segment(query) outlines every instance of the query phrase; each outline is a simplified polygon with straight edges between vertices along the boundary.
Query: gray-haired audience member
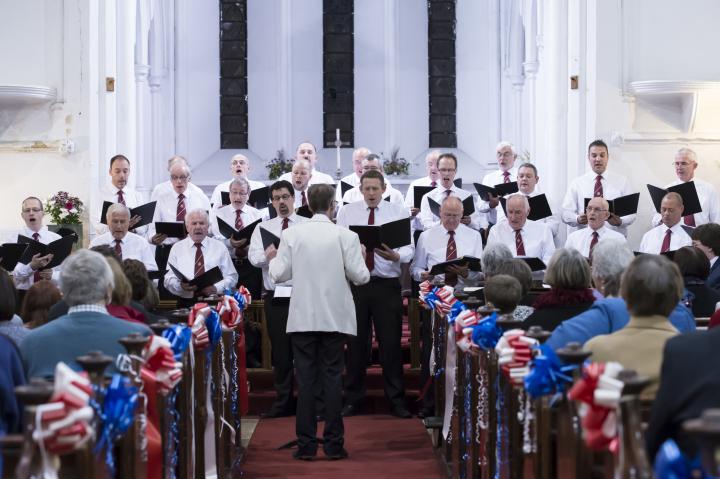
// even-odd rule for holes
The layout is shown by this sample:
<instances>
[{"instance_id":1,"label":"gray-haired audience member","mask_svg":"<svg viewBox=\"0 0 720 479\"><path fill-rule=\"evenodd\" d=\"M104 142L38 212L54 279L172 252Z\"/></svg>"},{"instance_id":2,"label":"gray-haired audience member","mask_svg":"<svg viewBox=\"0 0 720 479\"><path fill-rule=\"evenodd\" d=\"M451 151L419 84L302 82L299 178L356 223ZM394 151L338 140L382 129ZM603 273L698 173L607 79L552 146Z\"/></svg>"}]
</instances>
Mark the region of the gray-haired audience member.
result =
<instances>
[{"instance_id":1,"label":"gray-haired audience member","mask_svg":"<svg viewBox=\"0 0 720 479\"><path fill-rule=\"evenodd\" d=\"M113 274L105 258L98 253L88 250L81 250L70 256L64 263L60 277L61 289L65 300L70 307L67 314L30 332L20 345L24 365L29 377L52 377L57 363L61 360L75 369L80 369L74 359L93 350L100 351L114 358L125 351L117 340L134 332L150 335L150 330L146 326L125 321L111 316L107 313L106 306L110 301L114 285ZM107 375L117 372L113 364L106 371Z\"/></svg>"},{"instance_id":2,"label":"gray-haired audience member","mask_svg":"<svg viewBox=\"0 0 720 479\"><path fill-rule=\"evenodd\" d=\"M486 280L498 273L498 270L504 261L514 258L513 255L509 247L502 243L495 243L493 244L488 244L484 249L481 259L482 270Z\"/></svg>"},{"instance_id":3,"label":"gray-haired audience member","mask_svg":"<svg viewBox=\"0 0 720 479\"><path fill-rule=\"evenodd\" d=\"M596 300L590 309L564 322L556 328L546 344L555 349L561 348L570 342L578 342L583 344L593 337L603 334L609 334L624 327L629 322L629 314L624 300L619 297L620 279L622 274L627 266L633 259L633 254L627 245L622 242L613 240L608 240L600 243L593 249L593 258L592 275L595 288L606 297ZM681 332L695 331L695 322L690 310L681 304L677 304L669 317L670 322Z\"/></svg>"},{"instance_id":4,"label":"gray-haired audience member","mask_svg":"<svg viewBox=\"0 0 720 479\"><path fill-rule=\"evenodd\" d=\"M486 303L490 304L499 310L500 314L508 315L513 314L522 297L522 287L519 281L514 277L504 274L498 274L489 279L485 285L484 292Z\"/></svg>"},{"instance_id":5,"label":"gray-haired audience member","mask_svg":"<svg viewBox=\"0 0 720 479\"><path fill-rule=\"evenodd\" d=\"M532 286L532 273L531 269L525 261L515 258L505 260L501 261L495 270L495 275L507 275L511 276L517 280L521 286L521 298L522 298L512 314L514 319L523 321L534 312L534 308L526 304L522 304L523 300L527 300L528 294Z\"/></svg>"}]
</instances>

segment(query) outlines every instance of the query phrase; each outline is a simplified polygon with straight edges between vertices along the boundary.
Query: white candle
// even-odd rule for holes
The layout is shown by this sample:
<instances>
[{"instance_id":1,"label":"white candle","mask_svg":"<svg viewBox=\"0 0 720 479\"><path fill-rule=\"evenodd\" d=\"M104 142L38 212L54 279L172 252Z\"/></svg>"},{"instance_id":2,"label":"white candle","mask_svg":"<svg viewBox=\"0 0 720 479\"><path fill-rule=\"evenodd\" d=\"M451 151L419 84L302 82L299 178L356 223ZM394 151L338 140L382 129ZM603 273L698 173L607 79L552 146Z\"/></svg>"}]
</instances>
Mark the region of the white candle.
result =
<instances>
[{"instance_id":1,"label":"white candle","mask_svg":"<svg viewBox=\"0 0 720 479\"><path fill-rule=\"evenodd\" d=\"M336 141L339 142L340 142L340 131L338 127L336 130Z\"/></svg>"}]
</instances>

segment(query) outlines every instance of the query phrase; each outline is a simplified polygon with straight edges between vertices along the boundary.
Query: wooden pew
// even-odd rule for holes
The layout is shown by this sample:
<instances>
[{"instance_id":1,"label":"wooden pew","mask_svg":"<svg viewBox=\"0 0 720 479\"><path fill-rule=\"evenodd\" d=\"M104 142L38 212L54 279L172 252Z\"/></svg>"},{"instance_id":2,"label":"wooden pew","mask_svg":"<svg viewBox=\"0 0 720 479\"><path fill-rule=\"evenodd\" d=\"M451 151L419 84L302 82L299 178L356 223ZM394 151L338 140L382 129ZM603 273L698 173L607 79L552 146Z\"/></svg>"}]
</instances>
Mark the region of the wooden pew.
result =
<instances>
[{"instance_id":1,"label":"wooden pew","mask_svg":"<svg viewBox=\"0 0 720 479\"><path fill-rule=\"evenodd\" d=\"M638 376L636 372L631 370L622 370L617 378L624 383L618 414L618 434L620 441L619 453L616 459L614 478L652 479L653 471L646 454L641 417L639 394L649 383L649 379Z\"/></svg>"},{"instance_id":2,"label":"wooden pew","mask_svg":"<svg viewBox=\"0 0 720 479\"><path fill-rule=\"evenodd\" d=\"M42 459L38 444L33 438L33 433L35 430L35 420L37 407L48 402L53 392L53 388L52 383L36 378L32 378L29 383L23 386L19 386L14 389L17 399L24 405L23 420L23 438L21 454L15 469L15 477L18 479L23 479L43 476L42 471Z\"/></svg>"},{"instance_id":3,"label":"wooden pew","mask_svg":"<svg viewBox=\"0 0 720 479\"><path fill-rule=\"evenodd\" d=\"M118 465L119 477L126 478L143 479L147 477L148 456L146 435L147 417L147 405L144 394L139 394L132 425L121 441ZM133 333L119 340L130 356L132 373L128 374L134 386L142 391L142 383L140 372L142 365L142 351L149 339L139 333Z\"/></svg>"},{"instance_id":4,"label":"wooden pew","mask_svg":"<svg viewBox=\"0 0 720 479\"><path fill-rule=\"evenodd\" d=\"M552 445L551 424L550 397L544 396L533 401L531 407L534 418L533 423L530 428L531 440L534 444L535 448L525 456L527 460L524 463L524 468L525 477L533 477L536 479L552 479L552 474L551 460L553 449ZM526 335L531 338L536 339L541 345L551 336L552 332L544 330L539 326L532 326L527 330Z\"/></svg>"},{"instance_id":5,"label":"wooden pew","mask_svg":"<svg viewBox=\"0 0 720 479\"><path fill-rule=\"evenodd\" d=\"M718 456L718 449L720 446L720 409L714 408L704 410L699 418L690 419L683 422L682 427L684 432L690 437L696 440L700 446L700 455L703 467L705 472L712 477L720 477L720 459Z\"/></svg>"},{"instance_id":6,"label":"wooden pew","mask_svg":"<svg viewBox=\"0 0 720 479\"><path fill-rule=\"evenodd\" d=\"M175 441L171 436L170 428L172 411L175 407L170 398L171 395L176 394L176 391L171 391L167 394L163 394L157 387L155 401L155 412L158 418L162 449L162 479L168 479L178 474L172 462L172 458L176 452L176 446ZM172 325L166 318L149 325L155 335L162 336L163 332Z\"/></svg>"}]
</instances>

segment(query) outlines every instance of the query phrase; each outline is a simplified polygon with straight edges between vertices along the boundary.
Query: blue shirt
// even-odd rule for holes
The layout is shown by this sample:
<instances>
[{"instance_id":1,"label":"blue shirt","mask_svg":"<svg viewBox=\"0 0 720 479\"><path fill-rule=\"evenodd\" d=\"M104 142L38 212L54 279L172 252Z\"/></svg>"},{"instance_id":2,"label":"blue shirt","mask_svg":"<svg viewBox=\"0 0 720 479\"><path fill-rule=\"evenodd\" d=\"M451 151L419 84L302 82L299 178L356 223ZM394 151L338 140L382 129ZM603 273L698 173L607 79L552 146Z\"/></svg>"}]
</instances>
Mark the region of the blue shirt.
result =
<instances>
[{"instance_id":1,"label":"blue shirt","mask_svg":"<svg viewBox=\"0 0 720 479\"><path fill-rule=\"evenodd\" d=\"M594 302L590 309L576 316L565 321L554 330L552 336L545 342L553 349L561 348L570 342L578 342L582 345L594 336L610 334L623 328L629 321L629 314L625 302L622 298L604 298ZM669 320L678 331L682 333L696 330L695 319L689 309L682 304L678 304L669 316Z\"/></svg>"}]
</instances>

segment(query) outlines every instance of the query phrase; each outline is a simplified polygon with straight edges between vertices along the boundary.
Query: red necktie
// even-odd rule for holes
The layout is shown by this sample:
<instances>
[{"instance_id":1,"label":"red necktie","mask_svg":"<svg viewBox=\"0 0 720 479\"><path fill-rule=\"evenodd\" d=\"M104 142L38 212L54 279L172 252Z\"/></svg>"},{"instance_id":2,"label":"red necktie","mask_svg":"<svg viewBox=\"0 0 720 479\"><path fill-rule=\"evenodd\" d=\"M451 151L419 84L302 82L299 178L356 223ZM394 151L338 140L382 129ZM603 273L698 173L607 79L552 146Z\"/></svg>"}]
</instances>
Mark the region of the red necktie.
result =
<instances>
[{"instance_id":1,"label":"red necktie","mask_svg":"<svg viewBox=\"0 0 720 479\"><path fill-rule=\"evenodd\" d=\"M432 181L430 185L430 186L434 188L437 187L437 183L436 181Z\"/></svg>"},{"instance_id":2,"label":"red necktie","mask_svg":"<svg viewBox=\"0 0 720 479\"><path fill-rule=\"evenodd\" d=\"M204 258L201 247L202 247L202 243L195 243L196 251L194 267L194 276L197 277L201 275L205 272L204 262Z\"/></svg>"},{"instance_id":3,"label":"red necktie","mask_svg":"<svg viewBox=\"0 0 720 479\"><path fill-rule=\"evenodd\" d=\"M695 227L696 225L694 218L694 215L688 215L683 217L684 221L684 224L688 226Z\"/></svg>"},{"instance_id":4,"label":"red necktie","mask_svg":"<svg viewBox=\"0 0 720 479\"><path fill-rule=\"evenodd\" d=\"M307 206L307 198L304 190L303 192L302 190L301 194L302 202L302 206Z\"/></svg>"},{"instance_id":5,"label":"red necktie","mask_svg":"<svg viewBox=\"0 0 720 479\"><path fill-rule=\"evenodd\" d=\"M590 243L589 252L588 256L591 258L593 249L596 245L598 243L599 237L599 236L596 230L592 234L592 239Z\"/></svg>"},{"instance_id":6,"label":"red necktie","mask_svg":"<svg viewBox=\"0 0 720 479\"><path fill-rule=\"evenodd\" d=\"M242 210L236 210L236 214L235 227L238 231L242 230L244 226L241 216ZM237 258L243 258L247 256L247 249L244 247L235 249L235 254Z\"/></svg>"},{"instance_id":7,"label":"red necktie","mask_svg":"<svg viewBox=\"0 0 720 479\"><path fill-rule=\"evenodd\" d=\"M526 254L523 239L520 230L515 230L516 255L517 256L525 256Z\"/></svg>"},{"instance_id":8,"label":"red necktie","mask_svg":"<svg viewBox=\"0 0 720 479\"><path fill-rule=\"evenodd\" d=\"M284 230L288 228L289 224L289 220L286 216L286 218L283 218L282 225L281 229Z\"/></svg>"},{"instance_id":9,"label":"red necktie","mask_svg":"<svg viewBox=\"0 0 720 479\"><path fill-rule=\"evenodd\" d=\"M669 229L667 229L665 234L661 248L660 253L664 253L668 251L669 251L672 231Z\"/></svg>"},{"instance_id":10,"label":"red necktie","mask_svg":"<svg viewBox=\"0 0 720 479\"><path fill-rule=\"evenodd\" d=\"M366 257L365 261L367 268L371 273L374 268L374 251L368 250L366 253ZM375 208L369 208L370 212L368 218L368 225L374 225L375 221L375 217L374 212Z\"/></svg>"},{"instance_id":11,"label":"red necktie","mask_svg":"<svg viewBox=\"0 0 720 479\"><path fill-rule=\"evenodd\" d=\"M184 222L186 213L185 197L182 193L178 195L178 200L176 214L176 221L180 221Z\"/></svg>"},{"instance_id":12,"label":"red necktie","mask_svg":"<svg viewBox=\"0 0 720 479\"><path fill-rule=\"evenodd\" d=\"M452 190L450 189L446 190L444 191L446 192L444 192L446 196L446 198L451 196Z\"/></svg>"},{"instance_id":13,"label":"red necktie","mask_svg":"<svg viewBox=\"0 0 720 479\"><path fill-rule=\"evenodd\" d=\"M126 204L125 201L122 190L118 190L117 194L118 198L118 203L125 205Z\"/></svg>"},{"instance_id":14,"label":"red necktie","mask_svg":"<svg viewBox=\"0 0 720 479\"><path fill-rule=\"evenodd\" d=\"M595 181L594 191L593 196L596 197L603 197L603 187L601 181L602 177L599 175L597 175Z\"/></svg>"},{"instance_id":15,"label":"red necktie","mask_svg":"<svg viewBox=\"0 0 720 479\"><path fill-rule=\"evenodd\" d=\"M503 178L504 176L503 182L507 184L508 183L510 183L510 174L508 171L504 171L503 174Z\"/></svg>"},{"instance_id":16,"label":"red necktie","mask_svg":"<svg viewBox=\"0 0 720 479\"><path fill-rule=\"evenodd\" d=\"M122 260L122 255L121 240L117 239L115 239L115 244L114 249L115 253L119 259L121 262Z\"/></svg>"},{"instance_id":17,"label":"red necktie","mask_svg":"<svg viewBox=\"0 0 720 479\"><path fill-rule=\"evenodd\" d=\"M454 239L455 231L448 231L449 238L447 243L446 252L446 261L457 259L457 250L456 243ZM458 278L456 273L445 273L445 284L450 286L454 286L458 283Z\"/></svg>"},{"instance_id":18,"label":"red necktie","mask_svg":"<svg viewBox=\"0 0 720 479\"><path fill-rule=\"evenodd\" d=\"M40 274L40 270L39 269L34 272L33 279L33 283L37 282L41 280ZM39 241L39 233L36 232L32 234L32 238L36 241Z\"/></svg>"}]
</instances>

